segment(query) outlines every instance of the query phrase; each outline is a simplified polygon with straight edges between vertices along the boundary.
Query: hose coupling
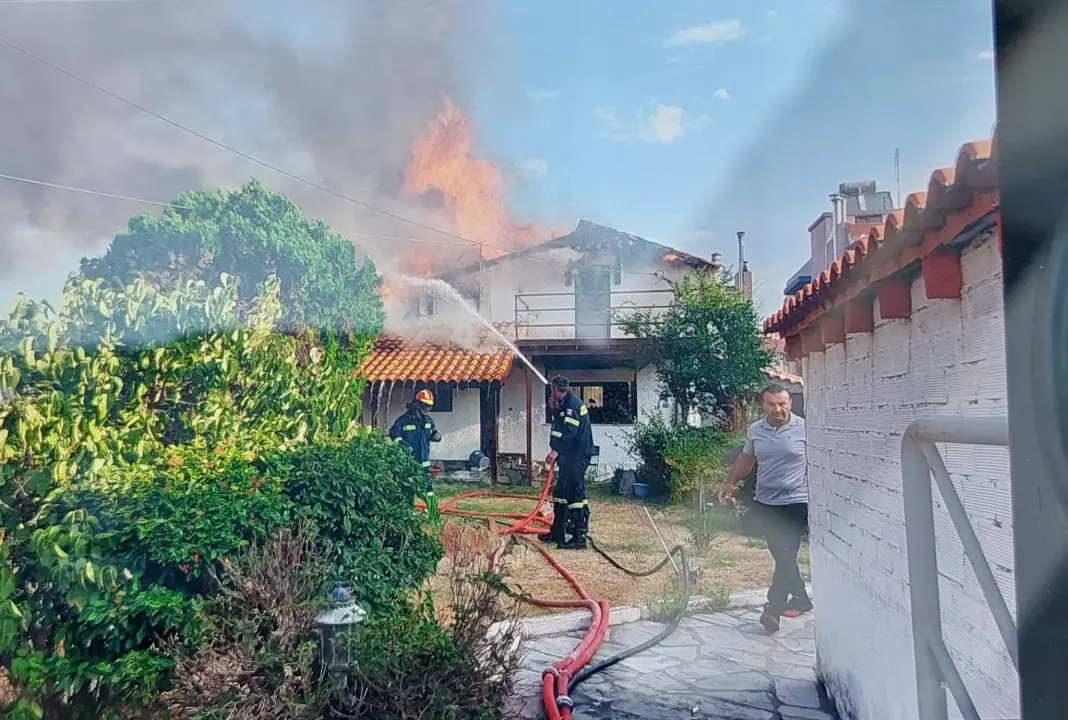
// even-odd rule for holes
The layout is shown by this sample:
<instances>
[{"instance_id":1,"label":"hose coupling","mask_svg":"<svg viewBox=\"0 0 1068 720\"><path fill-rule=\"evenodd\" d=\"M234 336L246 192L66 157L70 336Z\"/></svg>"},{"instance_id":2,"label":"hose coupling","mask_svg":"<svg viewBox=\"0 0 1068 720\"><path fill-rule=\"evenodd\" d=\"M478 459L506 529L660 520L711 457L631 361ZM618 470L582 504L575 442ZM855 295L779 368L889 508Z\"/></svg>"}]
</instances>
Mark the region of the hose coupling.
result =
<instances>
[{"instance_id":1,"label":"hose coupling","mask_svg":"<svg viewBox=\"0 0 1068 720\"><path fill-rule=\"evenodd\" d=\"M554 679L559 680L560 676L560 673L558 669L554 667L549 667L543 670L542 676L543 680L545 676L550 675L554 677Z\"/></svg>"},{"instance_id":2,"label":"hose coupling","mask_svg":"<svg viewBox=\"0 0 1068 720\"><path fill-rule=\"evenodd\" d=\"M573 710L575 706L574 701L567 695L561 695L556 698L557 709L560 711L567 709Z\"/></svg>"}]
</instances>

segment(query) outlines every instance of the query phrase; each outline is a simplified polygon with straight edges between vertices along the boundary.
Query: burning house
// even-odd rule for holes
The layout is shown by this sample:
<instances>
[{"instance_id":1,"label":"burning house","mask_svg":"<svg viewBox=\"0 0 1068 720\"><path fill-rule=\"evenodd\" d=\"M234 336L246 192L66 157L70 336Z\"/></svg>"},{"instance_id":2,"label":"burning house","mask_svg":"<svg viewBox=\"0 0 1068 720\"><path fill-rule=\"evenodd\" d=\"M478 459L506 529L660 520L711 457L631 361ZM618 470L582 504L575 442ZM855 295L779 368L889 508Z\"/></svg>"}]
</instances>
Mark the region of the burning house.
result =
<instances>
[{"instance_id":1,"label":"burning house","mask_svg":"<svg viewBox=\"0 0 1068 720\"><path fill-rule=\"evenodd\" d=\"M404 307L392 309L394 333L383 336L363 371L369 382L365 404L366 423L386 429L420 388L428 387L435 392L434 416L444 440L433 449L437 466L463 466L475 450L490 459L492 472L500 482L521 482L548 451L548 390L538 376L566 375L590 412L599 453L597 469L600 477L636 464L626 451L626 435L636 422L657 413L672 414L672 404L661 399L661 388L653 367L635 367L637 339L624 333L620 320L634 310L654 313L668 308L675 299L671 284L694 270L719 268L719 256L706 259L584 220L568 235L452 270L431 281L412 281ZM749 292L751 281L747 270L737 278L736 291Z\"/></svg>"}]
</instances>

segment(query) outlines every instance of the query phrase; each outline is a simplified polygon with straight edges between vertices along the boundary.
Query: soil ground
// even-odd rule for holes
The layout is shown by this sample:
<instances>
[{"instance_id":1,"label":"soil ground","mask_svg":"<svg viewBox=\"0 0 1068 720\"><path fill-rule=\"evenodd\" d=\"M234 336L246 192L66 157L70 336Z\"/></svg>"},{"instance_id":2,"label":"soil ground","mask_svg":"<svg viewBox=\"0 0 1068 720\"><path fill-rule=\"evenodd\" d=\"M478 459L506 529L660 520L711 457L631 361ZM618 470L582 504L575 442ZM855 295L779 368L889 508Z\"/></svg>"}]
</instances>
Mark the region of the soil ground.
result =
<instances>
[{"instance_id":1,"label":"soil ground","mask_svg":"<svg viewBox=\"0 0 1068 720\"><path fill-rule=\"evenodd\" d=\"M730 593L767 587L771 581L773 562L763 540L743 535L739 518L728 508L710 508L705 523L715 531L707 550L699 552L692 542L690 529L699 523L696 507L656 505L612 494L607 488L590 488L591 507L590 536L622 565L641 571L659 563L665 556L665 548L683 543L698 567L695 593L725 600ZM614 605L669 603L677 585L676 574L668 567L650 578L634 579L613 568L594 551L557 551L554 546L550 551L570 571L593 598L607 600ZM571 598L574 592L537 551L521 542L514 546L505 559L505 582L516 591L538 598ZM461 501L460 509L488 512L528 513L536 500L534 491L514 488L518 499L492 499ZM445 485L434 488L442 501L451 496L479 488ZM808 547L804 544L799 561L807 578ZM432 591L440 590L444 578L436 575L429 586ZM522 613L530 615L549 613L525 604ZM485 521L460 521L486 527Z\"/></svg>"}]
</instances>

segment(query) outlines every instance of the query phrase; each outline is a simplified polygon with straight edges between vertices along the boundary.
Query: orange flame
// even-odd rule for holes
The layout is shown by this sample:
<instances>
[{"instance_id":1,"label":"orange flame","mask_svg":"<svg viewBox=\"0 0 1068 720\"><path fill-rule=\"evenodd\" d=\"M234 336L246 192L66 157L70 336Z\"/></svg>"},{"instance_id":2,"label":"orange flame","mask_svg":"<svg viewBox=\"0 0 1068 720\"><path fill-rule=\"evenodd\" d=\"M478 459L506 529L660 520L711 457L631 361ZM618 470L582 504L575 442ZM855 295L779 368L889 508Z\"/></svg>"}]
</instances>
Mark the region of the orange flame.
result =
<instances>
[{"instance_id":1,"label":"orange flame","mask_svg":"<svg viewBox=\"0 0 1068 720\"><path fill-rule=\"evenodd\" d=\"M472 135L468 119L452 101L446 98L443 110L431 121L425 134L414 141L410 163L406 169L404 188L409 194L420 195L437 192L440 196L445 208L453 217L460 236L478 244L483 258L491 258L548 239L548 235L534 226L517 223L508 210L503 199L503 180L499 168L492 163L474 155Z\"/></svg>"}]
</instances>

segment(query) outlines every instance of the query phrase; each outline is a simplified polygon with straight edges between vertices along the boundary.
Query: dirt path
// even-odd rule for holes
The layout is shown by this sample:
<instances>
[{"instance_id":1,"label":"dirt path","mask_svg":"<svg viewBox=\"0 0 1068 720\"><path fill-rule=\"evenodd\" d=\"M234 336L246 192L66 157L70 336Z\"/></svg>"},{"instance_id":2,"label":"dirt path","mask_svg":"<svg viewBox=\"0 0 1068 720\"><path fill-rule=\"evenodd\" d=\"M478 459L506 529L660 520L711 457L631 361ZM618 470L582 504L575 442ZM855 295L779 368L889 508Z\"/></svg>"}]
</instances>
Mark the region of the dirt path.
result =
<instances>
[{"instance_id":1,"label":"dirt path","mask_svg":"<svg viewBox=\"0 0 1068 720\"><path fill-rule=\"evenodd\" d=\"M690 540L691 533L685 524L694 511L679 507L650 506L648 510L668 547L683 543L697 561L698 571L696 594L723 598L731 593L765 587L770 584L773 567L772 559L762 540L742 536L735 520L718 510L712 521L724 527L713 538L707 551L698 552ZM664 549L639 501L612 496L605 492L594 492L591 499L590 536L620 563L634 569L644 569L659 563L664 558ZM636 579L617 571L593 551L559 551L554 548L550 551L571 571L592 597L607 600L614 604L654 604L668 596L674 574L667 569L650 578ZM505 557L505 581L517 591L541 598L572 597L572 591L558 574L549 567L538 552L520 543ZM494 512L525 513L530 511L534 499L525 497L517 500L478 500L461 502L461 509ZM801 557L803 570L807 570L807 551L806 547ZM459 491L446 487L438 493L447 496ZM541 614L539 609L526 607L526 614ZM439 586L439 577L431 582L431 590Z\"/></svg>"}]
</instances>

